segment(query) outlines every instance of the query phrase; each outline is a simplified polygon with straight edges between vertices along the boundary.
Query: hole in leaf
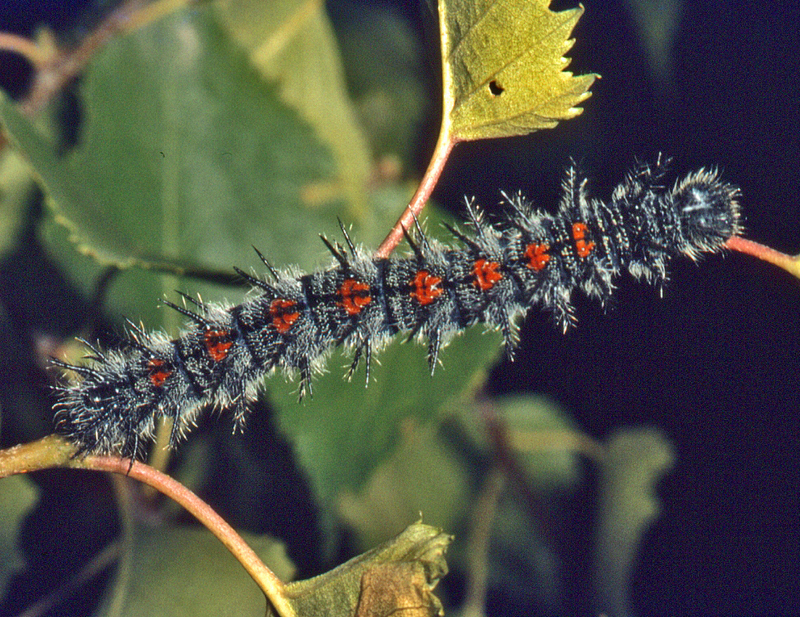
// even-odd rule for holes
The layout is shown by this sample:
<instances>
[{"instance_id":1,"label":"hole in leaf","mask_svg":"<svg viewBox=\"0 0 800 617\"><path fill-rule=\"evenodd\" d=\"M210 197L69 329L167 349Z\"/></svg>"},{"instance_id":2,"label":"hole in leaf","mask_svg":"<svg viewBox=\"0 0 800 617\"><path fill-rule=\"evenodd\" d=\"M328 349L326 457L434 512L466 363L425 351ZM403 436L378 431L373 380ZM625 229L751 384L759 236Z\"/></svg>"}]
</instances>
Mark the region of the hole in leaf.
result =
<instances>
[{"instance_id":1,"label":"hole in leaf","mask_svg":"<svg viewBox=\"0 0 800 617\"><path fill-rule=\"evenodd\" d=\"M504 88L495 80L491 80L488 85L490 92L493 96L500 96L504 92Z\"/></svg>"}]
</instances>

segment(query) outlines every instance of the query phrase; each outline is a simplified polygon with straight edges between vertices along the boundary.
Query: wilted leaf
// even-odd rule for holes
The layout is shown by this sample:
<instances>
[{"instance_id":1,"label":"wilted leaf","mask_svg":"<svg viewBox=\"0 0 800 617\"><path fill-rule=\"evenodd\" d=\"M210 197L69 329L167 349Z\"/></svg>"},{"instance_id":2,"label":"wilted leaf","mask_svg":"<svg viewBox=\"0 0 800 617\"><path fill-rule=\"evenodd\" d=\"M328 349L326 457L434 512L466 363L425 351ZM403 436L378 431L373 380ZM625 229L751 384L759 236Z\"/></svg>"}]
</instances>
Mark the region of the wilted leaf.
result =
<instances>
[{"instance_id":1,"label":"wilted leaf","mask_svg":"<svg viewBox=\"0 0 800 617\"><path fill-rule=\"evenodd\" d=\"M393 539L327 573L312 579L289 584L285 593L299 617L428 617L442 614L441 602L432 593L439 580L448 570L444 555L452 537L428 525L414 524Z\"/></svg>"},{"instance_id":2,"label":"wilted leaf","mask_svg":"<svg viewBox=\"0 0 800 617\"><path fill-rule=\"evenodd\" d=\"M595 564L595 580L598 611L614 615L630 615L628 592L632 570L643 535L661 510L654 486L672 466L674 455L672 446L659 431L651 429L621 430L609 439L601 479L601 495Z\"/></svg>"},{"instance_id":3,"label":"wilted leaf","mask_svg":"<svg viewBox=\"0 0 800 617\"><path fill-rule=\"evenodd\" d=\"M297 111L309 123L334 156L340 192L350 206L349 217L363 217L367 201L366 194L371 164L367 143L358 124L348 96L339 52L334 33L325 12L325 3L319 0L273 0L267 3L262 0L216 0L215 4L221 22L231 35L246 51L254 67L272 83L276 83L282 100Z\"/></svg>"},{"instance_id":4,"label":"wilted leaf","mask_svg":"<svg viewBox=\"0 0 800 617\"><path fill-rule=\"evenodd\" d=\"M6 586L10 578L25 565L23 559L19 553L17 543L22 522L24 518L35 505L38 498L38 488L26 477L22 475L4 478L0 482L0 598L4 595Z\"/></svg>"},{"instance_id":5,"label":"wilted leaf","mask_svg":"<svg viewBox=\"0 0 800 617\"><path fill-rule=\"evenodd\" d=\"M266 603L263 593L248 575L242 566L211 533L203 529L172 527L152 527L138 526L135 532L133 544L128 548L133 553L129 571L123 576L119 576L111 597L120 617L150 615L234 616L251 615L263 615ZM272 538L245 534L248 543L278 576L285 579L293 576L294 568L288 559L282 544Z\"/></svg>"},{"instance_id":6,"label":"wilted leaf","mask_svg":"<svg viewBox=\"0 0 800 617\"><path fill-rule=\"evenodd\" d=\"M549 0L439 0L443 68L445 125L455 140L470 140L526 134L538 129L554 127L559 120L572 118L582 112L576 106L589 96L588 90L596 76L591 75L575 76L564 70L570 62L564 56L574 43L569 38L583 8L554 12L549 10Z\"/></svg>"}]
</instances>

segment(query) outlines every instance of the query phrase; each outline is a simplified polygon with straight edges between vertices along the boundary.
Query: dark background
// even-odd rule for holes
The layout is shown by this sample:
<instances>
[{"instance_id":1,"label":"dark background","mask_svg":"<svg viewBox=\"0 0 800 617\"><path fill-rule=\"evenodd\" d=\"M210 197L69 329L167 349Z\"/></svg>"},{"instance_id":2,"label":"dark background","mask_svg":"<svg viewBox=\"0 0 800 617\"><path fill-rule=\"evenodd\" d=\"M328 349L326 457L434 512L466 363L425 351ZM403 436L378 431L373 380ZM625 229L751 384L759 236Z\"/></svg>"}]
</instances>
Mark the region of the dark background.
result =
<instances>
[{"instance_id":1,"label":"dark background","mask_svg":"<svg viewBox=\"0 0 800 617\"><path fill-rule=\"evenodd\" d=\"M492 373L493 392L536 392L550 395L569 409L586 432L601 438L621 426L646 424L660 427L676 445L677 465L659 486L664 513L647 534L633 580L633 606L641 615L800 615L800 515L798 450L800 282L774 267L739 254L708 258L699 266L678 262L662 299L655 289L623 279L613 306L607 312L588 302L579 303L580 327L563 336L545 316L532 312L523 329L523 341L515 363L504 363ZM626 2L584 2L586 11L577 29L572 70L602 74L580 118L528 137L461 145L454 152L434 198L444 204L458 204L464 194L475 195L482 204L498 203L498 190L522 190L545 207L555 203L562 169L573 156L592 177L592 193L605 198L637 157L648 161L661 152L673 157L676 175L701 167L719 166L725 178L741 187L747 237L789 253L800 253L800 142L800 8L796 1L754 3L702 0L686 3L671 49L667 72L653 71L638 29ZM32 359L34 332L66 337L82 319L80 299L71 295L36 244L33 222L19 249L0 266L0 392L3 409L38 406L46 417L45 378ZM28 34L41 22L77 39L104 9L89 2L6 2L0 8L0 30ZM27 75L24 63L0 54L0 84L16 95L24 91ZM388 2L409 20L424 46L429 8L413 0ZM434 127L420 135L418 173L422 172L436 135ZM342 2L331 2L335 19L352 19L358 12L340 10ZM4 427L3 445L13 444L18 426ZM436 99L435 65L431 62L431 98ZM499 601L492 614L509 614ZM14 615L8 600L0 609ZM300 562L309 571L319 564Z\"/></svg>"}]
</instances>

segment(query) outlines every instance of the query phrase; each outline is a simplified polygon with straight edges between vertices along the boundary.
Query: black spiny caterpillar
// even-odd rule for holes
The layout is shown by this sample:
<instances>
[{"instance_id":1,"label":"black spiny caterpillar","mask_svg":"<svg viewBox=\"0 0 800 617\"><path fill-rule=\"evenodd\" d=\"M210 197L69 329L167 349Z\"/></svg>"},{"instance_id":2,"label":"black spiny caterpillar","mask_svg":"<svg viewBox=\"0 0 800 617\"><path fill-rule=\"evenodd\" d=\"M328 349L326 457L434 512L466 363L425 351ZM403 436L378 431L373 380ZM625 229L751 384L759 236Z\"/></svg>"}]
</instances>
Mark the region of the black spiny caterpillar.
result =
<instances>
[{"instance_id":1,"label":"black spiny caterpillar","mask_svg":"<svg viewBox=\"0 0 800 617\"><path fill-rule=\"evenodd\" d=\"M311 378L333 348L341 344L355 350L352 372L363 357L369 381L370 358L397 334L404 333L428 342L428 358L433 372L440 350L456 333L479 322L502 330L508 351L515 345L515 319L537 306L550 311L564 330L574 322L571 300L577 289L605 303L621 270L656 284L665 281L668 260L681 254L696 260L701 253L719 251L730 237L740 232L738 189L719 180L717 172L700 170L665 188L663 163L635 168L605 202L586 196L586 182L573 167L566 172L560 205L555 215L536 210L520 195L507 198L506 218L497 224L487 224L476 206L468 203L469 235L452 229L461 246L447 248L426 238L418 228L416 239L408 238L413 253L406 257L376 259L355 246L343 228L347 247L323 239L337 261L331 268L306 275L277 271L264 261L273 279L267 282L236 270L253 285L255 295L236 307L193 301L197 312L170 304L191 320L179 338L172 340L162 332L147 333L132 325L125 347L106 351L94 350L89 366L55 363L80 375L79 382L58 388L57 428L77 445L80 453L115 453L136 457L141 444L152 439L158 417L173 418L171 445L177 445L207 405L231 409L236 427L242 426L261 380L274 369L300 374L300 394L311 390Z\"/></svg>"}]
</instances>

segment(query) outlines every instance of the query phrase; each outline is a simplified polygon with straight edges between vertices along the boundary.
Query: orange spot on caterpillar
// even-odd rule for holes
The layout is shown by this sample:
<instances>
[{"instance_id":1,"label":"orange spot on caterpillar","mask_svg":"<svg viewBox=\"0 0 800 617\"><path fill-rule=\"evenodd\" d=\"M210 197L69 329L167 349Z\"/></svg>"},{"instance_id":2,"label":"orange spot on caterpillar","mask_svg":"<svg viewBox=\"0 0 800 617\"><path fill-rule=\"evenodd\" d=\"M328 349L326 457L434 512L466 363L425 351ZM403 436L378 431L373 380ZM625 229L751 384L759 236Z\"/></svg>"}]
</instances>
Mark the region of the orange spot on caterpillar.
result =
<instances>
[{"instance_id":1,"label":"orange spot on caterpillar","mask_svg":"<svg viewBox=\"0 0 800 617\"><path fill-rule=\"evenodd\" d=\"M164 368L168 365L165 360L155 358L149 360L147 363L147 368L149 372L149 378L152 384L156 387L162 387L168 378L172 375L173 371L168 368Z\"/></svg>"},{"instance_id":2,"label":"orange spot on caterpillar","mask_svg":"<svg viewBox=\"0 0 800 617\"><path fill-rule=\"evenodd\" d=\"M445 291L440 286L442 279L438 277L431 275L425 270L420 270L416 275L411 284L413 288L410 295L417 300L423 306L431 303Z\"/></svg>"},{"instance_id":3,"label":"orange spot on caterpillar","mask_svg":"<svg viewBox=\"0 0 800 617\"><path fill-rule=\"evenodd\" d=\"M572 224L572 232L576 250L579 257L584 258L588 256L595 247L595 242L585 240L588 229L586 224L581 222L577 222Z\"/></svg>"},{"instance_id":4,"label":"orange spot on caterpillar","mask_svg":"<svg viewBox=\"0 0 800 617\"><path fill-rule=\"evenodd\" d=\"M550 260L550 256L547 252L550 247L546 244L531 244L527 246L524 256L528 259L527 267L535 271L542 271Z\"/></svg>"},{"instance_id":5,"label":"orange spot on caterpillar","mask_svg":"<svg viewBox=\"0 0 800 617\"><path fill-rule=\"evenodd\" d=\"M207 352L213 360L218 362L224 360L227 356L229 350L233 344L228 330L206 330L204 333L204 340Z\"/></svg>"},{"instance_id":6,"label":"orange spot on caterpillar","mask_svg":"<svg viewBox=\"0 0 800 617\"><path fill-rule=\"evenodd\" d=\"M504 277L499 271L500 264L496 262L490 262L484 259L478 259L473 266L473 274L475 277L473 284L481 290L486 291L490 289L499 281Z\"/></svg>"},{"instance_id":7,"label":"orange spot on caterpillar","mask_svg":"<svg viewBox=\"0 0 800 617\"><path fill-rule=\"evenodd\" d=\"M269 314L272 320L272 325L280 334L286 334L299 317L300 313L296 310L296 302L284 299L274 299L270 305Z\"/></svg>"},{"instance_id":8,"label":"orange spot on caterpillar","mask_svg":"<svg viewBox=\"0 0 800 617\"><path fill-rule=\"evenodd\" d=\"M338 291L341 301L337 302L337 305L343 307L348 314L352 316L359 314L364 307L371 303L370 286L355 279L346 279L342 284Z\"/></svg>"}]
</instances>

